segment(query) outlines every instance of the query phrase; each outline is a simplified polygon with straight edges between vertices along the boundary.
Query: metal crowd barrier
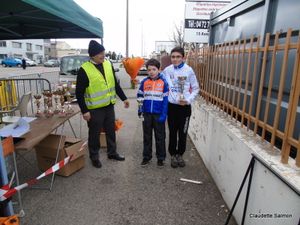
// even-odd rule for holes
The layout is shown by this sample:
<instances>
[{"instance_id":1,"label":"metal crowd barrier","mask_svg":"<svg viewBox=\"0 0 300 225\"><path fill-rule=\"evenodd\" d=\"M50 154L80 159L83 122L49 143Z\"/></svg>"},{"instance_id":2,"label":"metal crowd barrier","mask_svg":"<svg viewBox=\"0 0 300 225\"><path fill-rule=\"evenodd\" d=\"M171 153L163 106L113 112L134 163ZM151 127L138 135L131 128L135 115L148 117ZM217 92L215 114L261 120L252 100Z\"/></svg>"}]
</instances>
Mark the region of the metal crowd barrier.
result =
<instances>
[{"instance_id":1,"label":"metal crowd barrier","mask_svg":"<svg viewBox=\"0 0 300 225\"><path fill-rule=\"evenodd\" d=\"M0 79L0 111L10 110L17 106L17 105L21 98L25 93L31 92L33 97L36 94L42 94L43 92L47 90L51 91L51 84L49 80L42 78L12 78L8 79ZM33 115L34 104L33 99L32 97L30 103L31 112Z\"/></svg>"},{"instance_id":2,"label":"metal crowd barrier","mask_svg":"<svg viewBox=\"0 0 300 225\"><path fill-rule=\"evenodd\" d=\"M52 72L36 73L32 74L22 75L15 76L11 76L10 79L35 79L40 78L47 79L50 83L53 90L56 83L57 84L59 81L59 75L58 71L54 71Z\"/></svg>"}]
</instances>

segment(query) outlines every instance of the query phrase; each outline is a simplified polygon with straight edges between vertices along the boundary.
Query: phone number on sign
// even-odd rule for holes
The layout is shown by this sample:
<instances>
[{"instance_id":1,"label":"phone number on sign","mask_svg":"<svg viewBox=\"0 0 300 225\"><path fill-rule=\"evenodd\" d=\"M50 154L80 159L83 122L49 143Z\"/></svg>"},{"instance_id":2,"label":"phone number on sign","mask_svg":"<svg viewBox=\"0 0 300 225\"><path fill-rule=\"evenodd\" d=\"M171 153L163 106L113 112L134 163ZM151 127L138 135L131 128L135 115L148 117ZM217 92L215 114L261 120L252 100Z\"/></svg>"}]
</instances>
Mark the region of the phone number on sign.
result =
<instances>
[{"instance_id":1,"label":"phone number on sign","mask_svg":"<svg viewBox=\"0 0 300 225\"><path fill-rule=\"evenodd\" d=\"M209 20L204 20L190 19L186 19L185 22L185 28L196 29L208 29L209 27Z\"/></svg>"}]
</instances>

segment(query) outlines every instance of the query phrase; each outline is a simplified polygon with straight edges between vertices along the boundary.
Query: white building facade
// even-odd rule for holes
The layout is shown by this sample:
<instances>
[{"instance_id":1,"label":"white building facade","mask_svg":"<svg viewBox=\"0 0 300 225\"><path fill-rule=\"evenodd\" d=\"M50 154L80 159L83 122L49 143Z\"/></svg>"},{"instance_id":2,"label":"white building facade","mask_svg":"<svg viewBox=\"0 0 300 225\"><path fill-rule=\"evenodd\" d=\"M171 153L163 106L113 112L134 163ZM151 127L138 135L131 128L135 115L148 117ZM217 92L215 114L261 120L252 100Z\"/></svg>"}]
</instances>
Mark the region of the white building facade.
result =
<instances>
[{"instance_id":1,"label":"white building facade","mask_svg":"<svg viewBox=\"0 0 300 225\"><path fill-rule=\"evenodd\" d=\"M158 53L165 52L170 53L172 49L176 46L176 43L173 41L155 41L155 52Z\"/></svg>"},{"instance_id":2,"label":"white building facade","mask_svg":"<svg viewBox=\"0 0 300 225\"><path fill-rule=\"evenodd\" d=\"M44 40L42 39L34 39L32 40L0 40L0 60L5 58L8 57L16 57L21 58L25 57L33 60L37 62L38 63L42 63L44 60Z\"/></svg>"}]
</instances>

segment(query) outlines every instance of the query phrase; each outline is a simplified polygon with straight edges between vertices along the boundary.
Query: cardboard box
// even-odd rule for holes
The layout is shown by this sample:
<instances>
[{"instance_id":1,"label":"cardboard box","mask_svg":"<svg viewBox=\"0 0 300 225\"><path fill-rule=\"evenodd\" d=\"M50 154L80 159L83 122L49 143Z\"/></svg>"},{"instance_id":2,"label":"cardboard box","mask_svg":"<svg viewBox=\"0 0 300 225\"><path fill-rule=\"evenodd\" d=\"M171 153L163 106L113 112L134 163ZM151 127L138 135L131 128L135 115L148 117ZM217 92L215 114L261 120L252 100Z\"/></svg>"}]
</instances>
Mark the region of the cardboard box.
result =
<instances>
[{"instance_id":1,"label":"cardboard box","mask_svg":"<svg viewBox=\"0 0 300 225\"><path fill-rule=\"evenodd\" d=\"M62 176L69 176L80 169L84 167L85 163L85 159L84 156L87 150L85 147L82 151L78 151L81 147L83 143L81 139L63 136L62 137L61 147L59 152L58 161L63 159L68 156L73 155L72 160L65 166L61 169L55 173ZM39 168L43 171L45 171L55 164L55 160L60 139L60 135L52 134L48 136L35 147L38 164Z\"/></svg>"},{"instance_id":2,"label":"cardboard box","mask_svg":"<svg viewBox=\"0 0 300 225\"><path fill-rule=\"evenodd\" d=\"M100 135L100 144L101 148L107 148L107 143L106 136L105 132L101 132Z\"/></svg>"},{"instance_id":3,"label":"cardboard box","mask_svg":"<svg viewBox=\"0 0 300 225\"><path fill-rule=\"evenodd\" d=\"M107 148L107 143L106 136L105 132L101 132L100 135L99 139L100 137L100 144L101 148ZM116 143L118 139L118 132L115 132L116 138Z\"/></svg>"}]
</instances>

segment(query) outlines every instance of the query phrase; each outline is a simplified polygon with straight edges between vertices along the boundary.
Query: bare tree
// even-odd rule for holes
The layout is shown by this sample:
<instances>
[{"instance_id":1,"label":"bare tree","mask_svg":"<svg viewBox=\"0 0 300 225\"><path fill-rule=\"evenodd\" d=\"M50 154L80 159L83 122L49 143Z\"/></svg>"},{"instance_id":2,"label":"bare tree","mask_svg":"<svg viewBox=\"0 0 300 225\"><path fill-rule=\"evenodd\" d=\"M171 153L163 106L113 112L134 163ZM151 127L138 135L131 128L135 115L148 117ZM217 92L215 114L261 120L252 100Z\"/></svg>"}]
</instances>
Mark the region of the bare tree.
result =
<instances>
[{"instance_id":1,"label":"bare tree","mask_svg":"<svg viewBox=\"0 0 300 225\"><path fill-rule=\"evenodd\" d=\"M185 43L184 44L184 39L183 34L184 36L183 26L182 24L178 26L177 24L174 24L174 27L175 31L174 29L173 34L171 40L172 42L173 40L176 44L176 46L184 47Z\"/></svg>"}]
</instances>

